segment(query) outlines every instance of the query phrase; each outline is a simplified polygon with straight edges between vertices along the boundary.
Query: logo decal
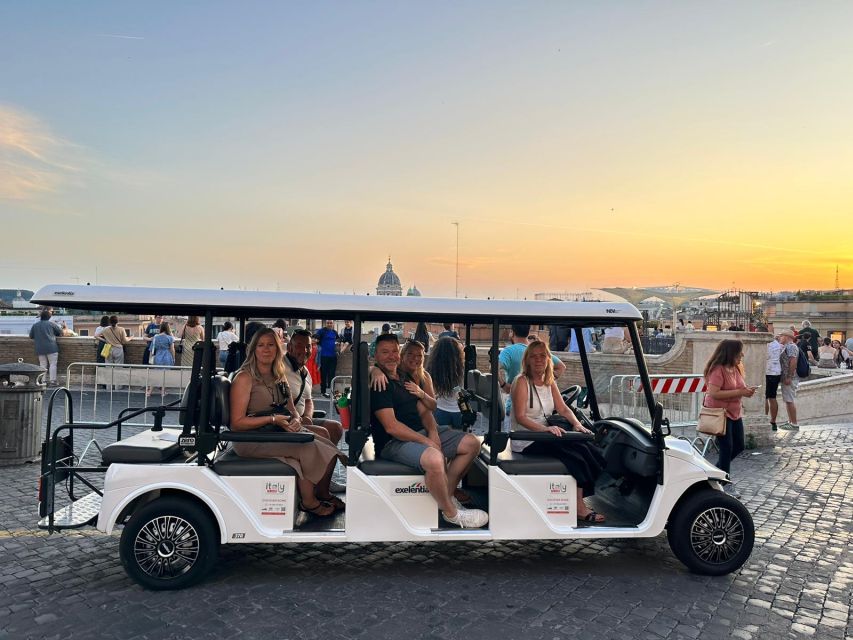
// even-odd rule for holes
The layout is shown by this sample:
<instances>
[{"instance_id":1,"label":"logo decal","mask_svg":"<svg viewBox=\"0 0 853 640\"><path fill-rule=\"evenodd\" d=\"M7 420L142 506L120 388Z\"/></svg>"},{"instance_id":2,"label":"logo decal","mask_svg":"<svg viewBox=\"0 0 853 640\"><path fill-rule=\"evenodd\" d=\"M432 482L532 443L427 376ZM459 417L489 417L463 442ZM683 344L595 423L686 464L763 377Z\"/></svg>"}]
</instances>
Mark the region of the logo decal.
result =
<instances>
[{"instance_id":1,"label":"logo decal","mask_svg":"<svg viewBox=\"0 0 853 640\"><path fill-rule=\"evenodd\" d=\"M179 445L182 447L187 447L191 448L196 446L196 438L193 436L183 436L179 438Z\"/></svg>"},{"instance_id":2,"label":"logo decal","mask_svg":"<svg viewBox=\"0 0 853 640\"><path fill-rule=\"evenodd\" d=\"M549 488L551 494L560 494L567 493L567 484L563 483L557 483L554 482L550 483Z\"/></svg>"},{"instance_id":3,"label":"logo decal","mask_svg":"<svg viewBox=\"0 0 853 640\"><path fill-rule=\"evenodd\" d=\"M281 494L285 493L286 489L286 485L281 482L267 482L265 486L265 493L270 494Z\"/></svg>"},{"instance_id":4,"label":"logo decal","mask_svg":"<svg viewBox=\"0 0 853 640\"><path fill-rule=\"evenodd\" d=\"M395 494L428 494L429 492L428 488L421 482L415 482L410 485L402 487L397 487L393 490Z\"/></svg>"},{"instance_id":5,"label":"logo decal","mask_svg":"<svg viewBox=\"0 0 853 640\"><path fill-rule=\"evenodd\" d=\"M53 295L60 296L75 296L74 292L70 291L55 291L54 290Z\"/></svg>"}]
</instances>

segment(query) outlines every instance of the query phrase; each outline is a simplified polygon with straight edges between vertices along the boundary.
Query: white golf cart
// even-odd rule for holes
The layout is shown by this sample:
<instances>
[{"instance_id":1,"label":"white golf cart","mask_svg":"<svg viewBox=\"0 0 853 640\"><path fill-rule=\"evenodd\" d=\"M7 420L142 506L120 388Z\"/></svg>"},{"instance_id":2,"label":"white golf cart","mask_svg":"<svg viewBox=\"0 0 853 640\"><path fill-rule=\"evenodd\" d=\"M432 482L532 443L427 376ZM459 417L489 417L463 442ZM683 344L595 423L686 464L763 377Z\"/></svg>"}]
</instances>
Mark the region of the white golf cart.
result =
<instances>
[{"instance_id":1,"label":"white golf cart","mask_svg":"<svg viewBox=\"0 0 853 640\"><path fill-rule=\"evenodd\" d=\"M50 425L53 401L64 395L69 406L72 396L62 388L52 395L43 453L39 500L41 526L52 531L95 524L104 534L123 524L119 555L130 577L151 589L178 589L200 580L214 564L220 544L260 543L546 539L604 539L654 537L666 530L672 551L690 570L712 576L736 571L750 555L754 538L753 522L744 505L723 491L728 475L707 462L687 442L668 436L668 423L654 401L636 327L641 314L630 304L443 299L86 286L48 285L35 294L33 303L76 309L136 313L190 314L205 317L206 336L212 335L214 317L246 318L327 318L353 320L352 425L348 433L349 465L346 469L346 511L333 517L307 519L299 512L294 469L276 459L240 459L230 446L234 441L297 442L313 439L311 434L239 432L229 430L229 379L216 370L212 341L195 344L192 380L178 404L125 410L114 422L76 423L68 405L64 424ZM465 489L491 518L484 529L460 529L440 521L437 505L424 488L424 476L416 469L374 457L370 431L367 346L361 331L369 323L391 321L455 322L466 327L465 385L481 415L482 452L463 481ZM502 330L512 324L566 324L576 336L576 350L567 357L567 375L574 384L563 392L573 411L594 434L568 433L565 438L591 438L608 463L588 504L608 518L604 524L580 522L576 512L576 482L557 459L513 453L508 439L557 438L551 434L507 433L502 430L504 408L496 374ZM641 382L634 402L641 402L648 421L620 417L607 390L612 376L636 375ZM85 467L74 458L74 434L82 429L115 430L118 441L103 448L101 465ZM634 346L633 354L608 355L589 349L590 328L627 326ZM154 427L121 440L122 425L146 412L153 415ZM65 482L71 504L57 505L55 488ZM168 412L180 413L180 429L161 426ZM81 481L92 490L86 497L73 494ZM90 479L94 472L105 473L102 487ZM471 335L479 336L480 356Z\"/></svg>"}]
</instances>

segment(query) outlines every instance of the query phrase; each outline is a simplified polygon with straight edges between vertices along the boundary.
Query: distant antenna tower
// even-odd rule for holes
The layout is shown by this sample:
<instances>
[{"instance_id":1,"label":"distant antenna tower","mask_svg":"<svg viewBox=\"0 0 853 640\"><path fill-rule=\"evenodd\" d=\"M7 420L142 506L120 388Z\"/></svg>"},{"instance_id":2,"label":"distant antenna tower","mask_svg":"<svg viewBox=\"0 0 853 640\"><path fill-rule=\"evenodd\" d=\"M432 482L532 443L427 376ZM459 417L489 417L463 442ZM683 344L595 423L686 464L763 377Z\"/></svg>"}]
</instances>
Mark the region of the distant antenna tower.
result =
<instances>
[{"instance_id":1,"label":"distant antenna tower","mask_svg":"<svg viewBox=\"0 0 853 640\"><path fill-rule=\"evenodd\" d=\"M838 265L836 265L835 284L835 289L838 290L840 289L839 274L839 269Z\"/></svg>"}]
</instances>

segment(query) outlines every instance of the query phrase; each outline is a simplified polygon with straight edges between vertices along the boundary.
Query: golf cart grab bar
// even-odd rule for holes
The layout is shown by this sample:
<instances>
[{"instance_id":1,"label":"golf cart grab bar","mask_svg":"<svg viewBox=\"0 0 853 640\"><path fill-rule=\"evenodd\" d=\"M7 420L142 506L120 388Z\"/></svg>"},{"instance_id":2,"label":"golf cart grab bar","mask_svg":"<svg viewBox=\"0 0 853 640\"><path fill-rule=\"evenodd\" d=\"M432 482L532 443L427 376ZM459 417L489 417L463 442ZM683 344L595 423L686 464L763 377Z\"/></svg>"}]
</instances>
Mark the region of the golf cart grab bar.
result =
<instances>
[{"instance_id":1,"label":"golf cart grab bar","mask_svg":"<svg viewBox=\"0 0 853 640\"><path fill-rule=\"evenodd\" d=\"M509 433L510 440L523 441L572 441L591 440L595 437L592 433L573 432L566 432L561 436L557 436L549 432L523 431L514 431Z\"/></svg>"},{"instance_id":2,"label":"golf cart grab bar","mask_svg":"<svg viewBox=\"0 0 853 640\"><path fill-rule=\"evenodd\" d=\"M251 431L239 432L228 430L221 432L219 436L220 440L234 442L254 442L277 443L306 443L314 440L314 434L302 432L293 433L287 432L275 433Z\"/></svg>"}]
</instances>

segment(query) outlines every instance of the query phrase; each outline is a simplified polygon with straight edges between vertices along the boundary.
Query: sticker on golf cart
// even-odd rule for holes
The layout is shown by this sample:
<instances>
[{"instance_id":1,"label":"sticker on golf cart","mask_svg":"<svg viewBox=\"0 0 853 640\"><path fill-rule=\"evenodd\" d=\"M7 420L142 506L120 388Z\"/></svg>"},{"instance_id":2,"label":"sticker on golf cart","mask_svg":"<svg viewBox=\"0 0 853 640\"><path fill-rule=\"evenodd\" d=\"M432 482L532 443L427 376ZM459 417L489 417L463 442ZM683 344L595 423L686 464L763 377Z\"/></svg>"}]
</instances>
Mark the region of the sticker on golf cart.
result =
<instances>
[{"instance_id":1,"label":"sticker on golf cart","mask_svg":"<svg viewBox=\"0 0 853 640\"><path fill-rule=\"evenodd\" d=\"M571 502L568 492L568 484L559 482L551 482L549 485L549 492L546 498L546 513L556 515L566 515L570 514Z\"/></svg>"},{"instance_id":2,"label":"sticker on golf cart","mask_svg":"<svg viewBox=\"0 0 853 640\"><path fill-rule=\"evenodd\" d=\"M261 507L260 514L263 516L281 516L286 515L287 511L286 506L286 495L287 487L283 482L269 481L264 485L264 495L261 501Z\"/></svg>"},{"instance_id":3,"label":"sticker on golf cart","mask_svg":"<svg viewBox=\"0 0 853 640\"><path fill-rule=\"evenodd\" d=\"M282 500L265 499L262 501L260 515L265 516L282 516L286 515L286 502Z\"/></svg>"}]
</instances>

